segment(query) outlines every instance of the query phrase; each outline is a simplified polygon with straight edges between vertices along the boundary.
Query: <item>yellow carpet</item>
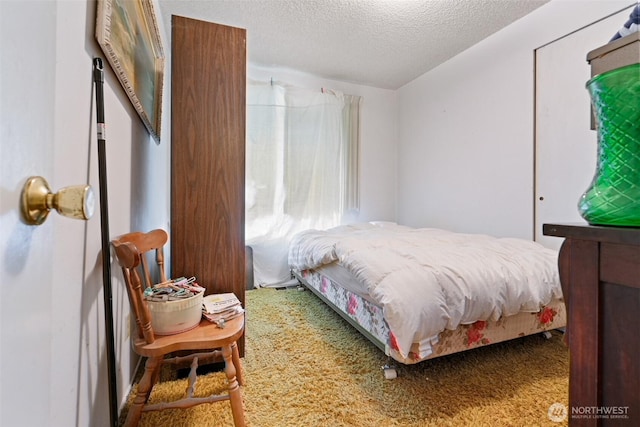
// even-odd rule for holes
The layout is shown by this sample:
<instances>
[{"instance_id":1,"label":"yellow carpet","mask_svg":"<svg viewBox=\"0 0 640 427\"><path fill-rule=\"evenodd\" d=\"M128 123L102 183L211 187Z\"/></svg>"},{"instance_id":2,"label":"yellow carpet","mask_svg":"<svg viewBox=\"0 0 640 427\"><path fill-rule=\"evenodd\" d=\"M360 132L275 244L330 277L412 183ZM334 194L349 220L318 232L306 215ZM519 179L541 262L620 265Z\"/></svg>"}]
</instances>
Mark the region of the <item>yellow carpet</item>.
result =
<instances>
[{"instance_id":1,"label":"yellow carpet","mask_svg":"<svg viewBox=\"0 0 640 427\"><path fill-rule=\"evenodd\" d=\"M246 411L247 425L255 427L377 426L566 426L568 421L552 422L547 414L553 403L568 405L568 352L559 332L549 340L537 335L426 361L416 365L399 365L397 380L385 380L381 369L388 361L387 357L309 291L257 289L247 292L247 324L246 353L243 359L246 383L242 390ZM144 413L140 426L202 426L213 427L233 425L228 401L186 409ZM187 380L174 380L157 385L152 397L153 401L180 397L186 389ZM220 372L199 376L198 396L224 389L224 377Z\"/></svg>"}]
</instances>

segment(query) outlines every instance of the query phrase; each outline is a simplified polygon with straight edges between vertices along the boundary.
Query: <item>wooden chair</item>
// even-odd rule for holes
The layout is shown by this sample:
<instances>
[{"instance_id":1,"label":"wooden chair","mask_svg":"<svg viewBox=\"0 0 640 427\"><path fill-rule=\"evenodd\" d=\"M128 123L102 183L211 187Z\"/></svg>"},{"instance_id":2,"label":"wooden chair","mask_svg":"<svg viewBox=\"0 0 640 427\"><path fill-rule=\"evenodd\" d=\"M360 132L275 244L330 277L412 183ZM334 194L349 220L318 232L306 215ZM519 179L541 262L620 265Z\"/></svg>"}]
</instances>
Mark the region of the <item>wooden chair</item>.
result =
<instances>
[{"instance_id":1,"label":"wooden chair","mask_svg":"<svg viewBox=\"0 0 640 427\"><path fill-rule=\"evenodd\" d=\"M131 405L124 426L137 426L143 412L180 408L187 408L201 404L229 400L235 427L245 426L243 403L239 387L244 384L242 369L236 342L244 333L244 315L227 322L224 328L219 328L216 324L204 319L192 330L172 335L155 335L151 325L151 314L144 298L144 289L152 283L147 257L148 253L154 251L161 282L167 281L164 266L163 247L168 240L168 235L164 230L158 229L147 233L135 232L119 236L111 242L122 270L129 298L137 322L137 333L132 338L132 347L137 354L147 358L144 373L138 385L137 393ZM150 404L149 397L154 386L159 381L162 364L183 365L190 362L191 367L186 396L176 401ZM220 360L221 355L225 365L224 369L228 383L228 393L203 397L194 397L197 374L198 362ZM192 352L185 356L165 357L172 352Z\"/></svg>"}]
</instances>

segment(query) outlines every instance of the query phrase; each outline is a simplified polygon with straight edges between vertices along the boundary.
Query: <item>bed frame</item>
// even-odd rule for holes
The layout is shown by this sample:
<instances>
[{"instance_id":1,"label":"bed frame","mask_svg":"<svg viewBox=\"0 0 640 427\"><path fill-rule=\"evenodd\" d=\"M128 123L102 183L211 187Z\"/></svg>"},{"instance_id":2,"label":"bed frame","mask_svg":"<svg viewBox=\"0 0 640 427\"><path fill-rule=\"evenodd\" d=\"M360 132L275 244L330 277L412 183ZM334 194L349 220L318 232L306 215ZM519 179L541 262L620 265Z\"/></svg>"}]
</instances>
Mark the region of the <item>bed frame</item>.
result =
<instances>
[{"instance_id":1,"label":"bed frame","mask_svg":"<svg viewBox=\"0 0 640 427\"><path fill-rule=\"evenodd\" d=\"M434 345L432 353L419 359L412 350L406 358L394 350L389 343L389 327L384 319L382 310L379 306L348 290L324 275L314 270L292 271L293 277L310 290L387 355L403 364L413 364L426 360L529 335L543 333L548 339L550 330L562 328L566 325L566 312L563 300L555 300L536 313L523 313L501 318L496 321L479 321L472 324L459 326L456 330L445 330L440 334L438 343Z\"/></svg>"}]
</instances>

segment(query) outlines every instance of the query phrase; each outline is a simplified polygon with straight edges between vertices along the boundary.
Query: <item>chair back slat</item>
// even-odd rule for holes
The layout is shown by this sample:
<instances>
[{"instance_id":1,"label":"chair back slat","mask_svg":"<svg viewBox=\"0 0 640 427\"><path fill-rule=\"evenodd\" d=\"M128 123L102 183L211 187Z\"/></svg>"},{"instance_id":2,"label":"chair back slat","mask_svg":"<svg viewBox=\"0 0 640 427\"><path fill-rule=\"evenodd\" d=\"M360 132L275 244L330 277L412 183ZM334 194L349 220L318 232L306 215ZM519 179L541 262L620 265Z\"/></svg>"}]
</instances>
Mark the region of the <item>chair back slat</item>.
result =
<instances>
[{"instance_id":1,"label":"chair back slat","mask_svg":"<svg viewBox=\"0 0 640 427\"><path fill-rule=\"evenodd\" d=\"M141 279L141 286L143 290L147 287L153 286L153 281L152 281L146 254L141 254L140 263L140 269L143 273Z\"/></svg>"},{"instance_id":2,"label":"chair back slat","mask_svg":"<svg viewBox=\"0 0 640 427\"><path fill-rule=\"evenodd\" d=\"M151 324L151 314L147 304L144 299L144 288L137 269L134 268L129 271L129 275L131 296L130 298L136 318L139 334L140 337L145 339L146 343L153 343L155 338Z\"/></svg>"},{"instance_id":3,"label":"chair back slat","mask_svg":"<svg viewBox=\"0 0 640 427\"><path fill-rule=\"evenodd\" d=\"M163 247L161 247L156 250L156 262L158 266L160 275L160 283L166 282L167 278L164 265L164 254Z\"/></svg>"},{"instance_id":4,"label":"chair back slat","mask_svg":"<svg viewBox=\"0 0 640 427\"><path fill-rule=\"evenodd\" d=\"M136 330L137 338L141 339L145 339L143 332L143 328L141 324L140 319L142 318L143 314L138 311L139 304L134 303L133 301L135 297L133 296L135 295L133 291L129 289L128 283L132 280L130 276L130 270L126 268L121 267L126 286L127 293L130 304L130 306L134 312L134 316L137 326ZM155 340L155 336L153 339Z\"/></svg>"}]
</instances>

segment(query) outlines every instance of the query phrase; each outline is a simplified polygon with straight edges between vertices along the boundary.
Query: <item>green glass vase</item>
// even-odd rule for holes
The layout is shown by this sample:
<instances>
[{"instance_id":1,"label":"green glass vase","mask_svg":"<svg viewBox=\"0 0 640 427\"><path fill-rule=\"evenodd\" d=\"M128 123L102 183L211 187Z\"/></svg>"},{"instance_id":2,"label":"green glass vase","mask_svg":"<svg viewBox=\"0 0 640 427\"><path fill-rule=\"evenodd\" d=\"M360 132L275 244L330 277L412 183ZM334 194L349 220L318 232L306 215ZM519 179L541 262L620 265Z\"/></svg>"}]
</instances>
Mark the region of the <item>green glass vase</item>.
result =
<instances>
[{"instance_id":1,"label":"green glass vase","mask_svg":"<svg viewBox=\"0 0 640 427\"><path fill-rule=\"evenodd\" d=\"M640 62L609 71L592 78L586 85L590 95L596 122L598 146L596 172L590 185L578 202L579 213L591 225L640 226Z\"/></svg>"}]
</instances>

